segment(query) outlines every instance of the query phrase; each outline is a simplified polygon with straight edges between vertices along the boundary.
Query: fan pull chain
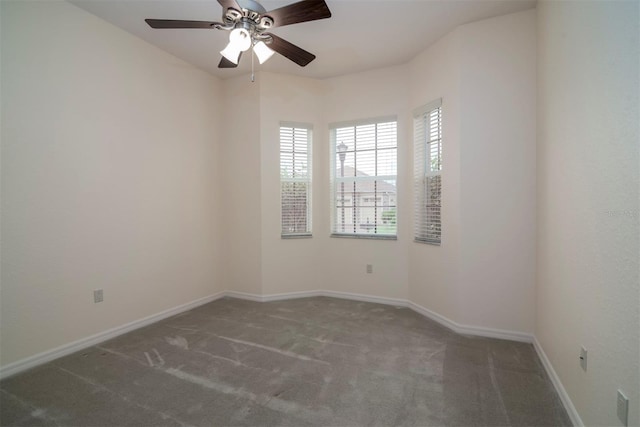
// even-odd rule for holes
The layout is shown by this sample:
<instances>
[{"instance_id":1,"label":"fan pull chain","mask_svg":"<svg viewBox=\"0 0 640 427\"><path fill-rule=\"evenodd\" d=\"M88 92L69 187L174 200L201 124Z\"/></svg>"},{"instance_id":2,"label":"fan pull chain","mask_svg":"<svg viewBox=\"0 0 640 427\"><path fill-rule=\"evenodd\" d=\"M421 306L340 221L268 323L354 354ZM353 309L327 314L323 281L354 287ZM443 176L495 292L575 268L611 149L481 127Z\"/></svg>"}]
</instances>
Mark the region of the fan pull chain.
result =
<instances>
[{"instance_id":1,"label":"fan pull chain","mask_svg":"<svg viewBox=\"0 0 640 427\"><path fill-rule=\"evenodd\" d=\"M251 75L251 82L255 82L254 65L254 53L255 52L251 51L251 66L252 70Z\"/></svg>"}]
</instances>

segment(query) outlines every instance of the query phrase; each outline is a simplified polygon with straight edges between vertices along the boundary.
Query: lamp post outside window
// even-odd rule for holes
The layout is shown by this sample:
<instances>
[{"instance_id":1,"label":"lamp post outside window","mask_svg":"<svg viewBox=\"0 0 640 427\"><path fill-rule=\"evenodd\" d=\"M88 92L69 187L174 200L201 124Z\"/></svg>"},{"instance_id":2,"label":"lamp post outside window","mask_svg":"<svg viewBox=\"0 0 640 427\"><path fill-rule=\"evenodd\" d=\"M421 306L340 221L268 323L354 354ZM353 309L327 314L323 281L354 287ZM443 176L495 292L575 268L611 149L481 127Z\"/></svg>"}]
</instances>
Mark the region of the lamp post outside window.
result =
<instances>
[{"instance_id":1,"label":"lamp post outside window","mask_svg":"<svg viewBox=\"0 0 640 427\"><path fill-rule=\"evenodd\" d=\"M348 146L343 143L345 142L341 142L337 147L338 152L341 165L341 178L344 178L344 163ZM345 233L345 209L344 205L345 201L344 196L344 179L341 182L341 205L342 207L341 216L342 232Z\"/></svg>"}]
</instances>

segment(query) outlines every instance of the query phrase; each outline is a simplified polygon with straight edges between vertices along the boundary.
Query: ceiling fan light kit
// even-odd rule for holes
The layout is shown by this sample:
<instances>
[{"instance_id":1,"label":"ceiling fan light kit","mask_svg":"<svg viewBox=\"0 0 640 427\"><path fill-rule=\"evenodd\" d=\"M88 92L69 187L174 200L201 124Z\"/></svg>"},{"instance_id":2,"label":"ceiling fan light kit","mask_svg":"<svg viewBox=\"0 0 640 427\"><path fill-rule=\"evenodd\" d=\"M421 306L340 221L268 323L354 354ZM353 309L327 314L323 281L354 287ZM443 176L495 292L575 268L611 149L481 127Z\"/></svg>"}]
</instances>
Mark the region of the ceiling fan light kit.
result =
<instances>
[{"instance_id":1,"label":"ceiling fan light kit","mask_svg":"<svg viewBox=\"0 0 640 427\"><path fill-rule=\"evenodd\" d=\"M251 36L247 30L243 28L234 28L229 35L229 43L220 53L227 59L236 65L238 64L241 53L247 51L251 47L252 41Z\"/></svg>"},{"instance_id":2,"label":"ceiling fan light kit","mask_svg":"<svg viewBox=\"0 0 640 427\"><path fill-rule=\"evenodd\" d=\"M271 49L262 41L259 41L254 45L253 50L257 57L260 64L262 64L268 60L275 52Z\"/></svg>"},{"instance_id":3,"label":"ceiling fan light kit","mask_svg":"<svg viewBox=\"0 0 640 427\"><path fill-rule=\"evenodd\" d=\"M206 21L192 21L157 19L148 19L144 20L153 28L160 29L214 29L230 31L228 44L221 52L222 58L218 66L220 68L233 68L237 67L242 54L251 48L262 65L276 52L303 67L315 59L314 55L295 45L266 31L272 28L331 17L331 13L326 4L325 0L304 0L268 12L258 2L251 0L217 0L223 8L223 23Z\"/></svg>"},{"instance_id":4,"label":"ceiling fan light kit","mask_svg":"<svg viewBox=\"0 0 640 427\"><path fill-rule=\"evenodd\" d=\"M242 51L248 50L252 43L252 37L246 29L242 28L236 28L231 31L229 38L230 43L236 48Z\"/></svg>"}]
</instances>

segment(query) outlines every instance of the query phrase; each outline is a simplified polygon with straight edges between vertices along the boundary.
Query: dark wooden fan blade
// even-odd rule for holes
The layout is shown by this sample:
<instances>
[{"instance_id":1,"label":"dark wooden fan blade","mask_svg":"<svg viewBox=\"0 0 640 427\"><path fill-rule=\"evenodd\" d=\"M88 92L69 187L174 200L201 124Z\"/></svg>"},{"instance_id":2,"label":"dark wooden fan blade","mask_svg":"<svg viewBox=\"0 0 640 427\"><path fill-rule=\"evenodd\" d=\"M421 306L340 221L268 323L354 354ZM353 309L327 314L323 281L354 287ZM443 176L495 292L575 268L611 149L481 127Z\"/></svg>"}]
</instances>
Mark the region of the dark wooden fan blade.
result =
<instances>
[{"instance_id":1,"label":"dark wooden fan blade","mask_svg":"<svg viewBox=\"0 0 640 427\"><path fill-rule=\"evenodd\" d=\"M292 24L316 20L323 19L331 17L331 13L325 1L323 0L304 0L268 12L263 15L271 17L274 21L274 25L271 27L279 27Z\"/></svg>"},{"instance_id":2,"label":"dark wooden fan blade","mask_svg":"<svg viewBox=\"0 0 640 427\"><path fill-rule=\"evenodd\" d=\"M223 56L222 56L218 66L218 68L235 68L239 65L233 63ZM241 56L242 58L242 51L238 60L239 63Z\"/></svg>"},{"instance_id":3,"label":"dark wooden fan blade","mask_svg":"<svg viewBox=\"0 0 640 427\"><path fill-rule=\"evenodd\" d=\"M268 44L268 47L301 66L305 66L316 58L314 55L291 43L270 33L264 33L272 38L272 42Z\"/></svg>"},{"instance_id":4,"label":"dark wooden fan blade","mask_svg":"<svg viewBox=\"0 0 640 427\"><path fill-rule=\"evenodd\" d=\"M222 25L221 23L208 21L197 21L177 20L155 19L145 19L146 23L153 28L160 29L213 29L217 25Z\"/></svg>"}]
</instances>

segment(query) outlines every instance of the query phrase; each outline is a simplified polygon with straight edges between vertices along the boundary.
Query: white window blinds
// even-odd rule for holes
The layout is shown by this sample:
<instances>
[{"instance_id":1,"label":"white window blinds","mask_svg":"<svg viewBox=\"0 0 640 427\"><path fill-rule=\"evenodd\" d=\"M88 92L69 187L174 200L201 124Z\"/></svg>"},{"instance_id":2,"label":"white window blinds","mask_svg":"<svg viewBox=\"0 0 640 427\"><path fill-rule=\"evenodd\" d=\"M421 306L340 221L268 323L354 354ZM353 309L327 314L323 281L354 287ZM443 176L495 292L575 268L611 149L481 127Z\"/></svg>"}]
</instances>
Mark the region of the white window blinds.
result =
<instances>
[{"instance_id":1,"label":"white window blinds","mask_svg":"<svg viewBox=\"0 0 640 427\"><path fill-rule=\"evenodd\" d=\"M439 245L441 241L442 228L441 223L442 192L442 133L441 98L413 112L414 114L414 235L415 241Z\"/></svg>"},{"instance_id":2,"label":"white window blinds","mask_svg":"<svg viewBox=\"0 0 640 427\"><path fill-rule=\"evenodd\" d=\"M311 235L311 186L312 182L311 157L311 126L302 124L290 124L282 123L280 127L280 165L281 187L281 237L303 237Z\"/></svg>"},{"instance_id":3,"label":"white window blinds","mask_svg":"<svg viewBox=\"0 0 640 427\"><path fill-rule=\"evenodd\" d=\"M336 236L349 236L387 238L395 238L397 231L396 211L397 207L397 121L394 117L355 123L344 123L331 125L331 188L332 234Z\"/></svg>"}]
</instances>

